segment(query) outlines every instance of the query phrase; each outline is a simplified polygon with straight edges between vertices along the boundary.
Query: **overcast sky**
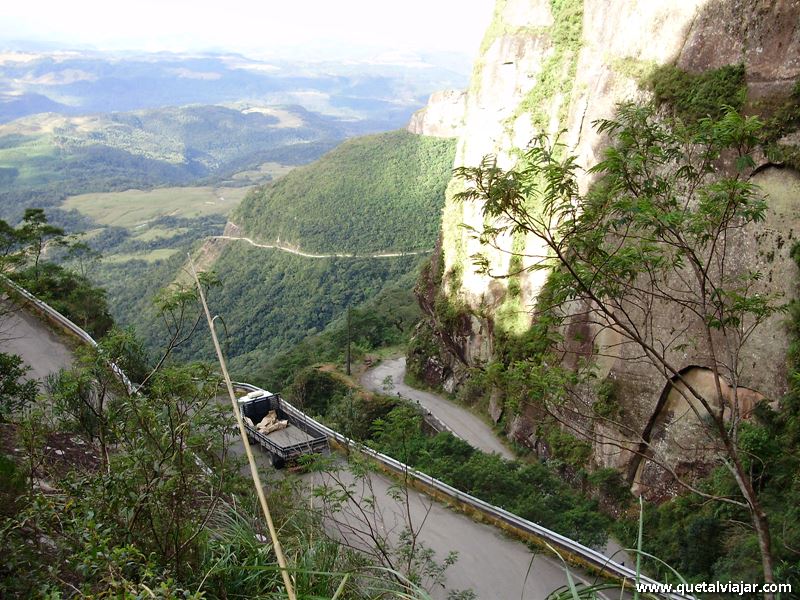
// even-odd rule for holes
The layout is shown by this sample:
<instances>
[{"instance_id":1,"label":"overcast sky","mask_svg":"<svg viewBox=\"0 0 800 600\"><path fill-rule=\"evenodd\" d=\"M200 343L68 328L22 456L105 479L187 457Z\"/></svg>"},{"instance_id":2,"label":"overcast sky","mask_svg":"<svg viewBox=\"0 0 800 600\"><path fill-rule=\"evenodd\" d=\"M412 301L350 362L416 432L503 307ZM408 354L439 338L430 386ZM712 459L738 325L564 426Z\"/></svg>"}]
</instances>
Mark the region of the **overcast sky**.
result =
<instances>
[{"instance_id":1,"label":"overcast sky","mask_svg":"<svg viewBox=\"0 0 800 600\"><path fill-rule=\"evenodd\" d=\"M252 55L266 55L289 48L330 48L333 44L344 50L367 47L418 52L449 50L474 55L490 17L495 0L260 0L25 0L4 2L0 19L0 41L31 40L110 50L180 51L221 50L241 52Z\"/></svg>"}]
</instances>

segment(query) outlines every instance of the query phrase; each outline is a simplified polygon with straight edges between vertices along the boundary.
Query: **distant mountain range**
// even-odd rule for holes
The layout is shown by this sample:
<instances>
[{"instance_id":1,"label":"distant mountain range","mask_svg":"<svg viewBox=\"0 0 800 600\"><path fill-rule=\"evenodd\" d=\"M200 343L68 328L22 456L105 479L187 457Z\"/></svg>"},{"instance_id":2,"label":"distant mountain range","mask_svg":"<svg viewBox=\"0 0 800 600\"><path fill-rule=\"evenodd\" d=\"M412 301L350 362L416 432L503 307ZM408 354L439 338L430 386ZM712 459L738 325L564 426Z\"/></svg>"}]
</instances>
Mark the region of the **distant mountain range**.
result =
<instances>
[{"instance_id":1,"label":"distant mountain range","mask_svg":"<svg viewBox=\"0 0 800 600\"><path fill-rule=\"evenodd\" d=\"M368 62L331 63L319 62L260 61L233 54L184 55L180 54L111 54L81 51L0 52L0 123L41 112L68 114L127 111L188 104L212 104L249 102L261 105L290 104L302 106L309 110L351 121L366 121L357 133L391 129L404 125L414 110L422 106L431 92L442 87L464 87L468 70L459 68L453 60L438 61L444 66L419 58L385 57Z\"/></svg>"},{"instance_id":2,"label":"distant mountain range","mask_svg":"<svg viewBox=\"0 0 800 600\"><path fill-rule=\"evenodd\" d=\"M29 204L55 208L69 195L90 192L120 191L131 188L147 189L160 186L197 184L201 182L223 183L240 171L257 168L264 163L291 165L305 164L315 159L350 135L352 131L338 119L311 112L299 106L267 107L233 107L196 105L69 117L52 113L35 114L0 125L0 218L13 219ZM248 181L231 181L229 185L245 185Z\"/></svg>"}]
</instances>

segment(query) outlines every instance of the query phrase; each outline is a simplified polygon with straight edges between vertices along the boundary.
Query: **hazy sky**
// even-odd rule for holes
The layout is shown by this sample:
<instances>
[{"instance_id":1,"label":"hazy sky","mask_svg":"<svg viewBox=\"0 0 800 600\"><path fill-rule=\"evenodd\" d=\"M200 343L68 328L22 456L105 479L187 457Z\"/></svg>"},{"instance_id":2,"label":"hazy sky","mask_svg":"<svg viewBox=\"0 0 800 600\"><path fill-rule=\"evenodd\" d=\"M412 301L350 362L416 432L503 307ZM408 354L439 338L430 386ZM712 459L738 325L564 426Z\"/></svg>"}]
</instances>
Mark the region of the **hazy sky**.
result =
<instances>
[{"instance_id":1,"label":"hazy sky","mask_svg":"<svg viewBox=\"0 0 800 600\"><path fill-rule=\"evenodd\" d=\"M489 21L495 0L260 0L40 0L15 0L4 3L0 19L0 40L34 40L118 50L176 51L222 49L258 55L289 47L320 47L341 46L343 50L355 47L391 48L408 51L436 51L449 50L473 54Z\"/></svg>"}]
</instances>

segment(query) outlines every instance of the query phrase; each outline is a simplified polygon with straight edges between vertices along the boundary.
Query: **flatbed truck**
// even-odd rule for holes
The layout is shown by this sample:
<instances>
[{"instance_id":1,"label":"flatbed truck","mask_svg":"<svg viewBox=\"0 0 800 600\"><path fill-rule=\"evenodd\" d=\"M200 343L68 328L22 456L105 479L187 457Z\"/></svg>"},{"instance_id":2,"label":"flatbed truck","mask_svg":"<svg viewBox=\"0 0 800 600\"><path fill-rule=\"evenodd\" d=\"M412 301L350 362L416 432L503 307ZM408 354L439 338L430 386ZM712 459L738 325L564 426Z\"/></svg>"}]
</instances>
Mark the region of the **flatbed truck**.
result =
<instances>
[{"instance_id":1,"label":"flatbed truck","mask_svg":"<svg viewBox=\"0 0 800 600\"><path fill-rule=\"evenodd\" d=\"M244 419L249 441L253 444L258 444L269 454L273 467L278 468L295 463L300 456L313 453L321 453L328 449L328 437L304 419L284 410L284 401L279 394L272 394L264 390L255 390L238 399L240 411ZM288 427L266 434L257 430L256 426L272 409L276 412L278 419L288 421Z\"/></svg>"}]
</instances>

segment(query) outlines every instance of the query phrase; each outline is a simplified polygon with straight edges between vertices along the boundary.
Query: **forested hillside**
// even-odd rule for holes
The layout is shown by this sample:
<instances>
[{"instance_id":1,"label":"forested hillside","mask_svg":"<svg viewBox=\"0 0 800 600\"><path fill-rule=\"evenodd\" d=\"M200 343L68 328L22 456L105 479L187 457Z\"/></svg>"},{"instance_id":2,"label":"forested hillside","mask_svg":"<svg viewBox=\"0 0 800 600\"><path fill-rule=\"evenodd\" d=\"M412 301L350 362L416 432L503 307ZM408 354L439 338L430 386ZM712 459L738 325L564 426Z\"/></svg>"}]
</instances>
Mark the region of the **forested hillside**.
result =
<instances>
[{"instance_id":1,"label":"forested hillside","mask_svg":"<svg viewBox=\"0 0 800 600\"><path fill-rule=\"evenodd\" d=\"M348 140L314 164L294 171L281 179L254 192L242 202L231 218L249 237L269 243L279 240L281 244L296 245L305 251L324 253L343 252L361 254L380 252L426 250L432 248L438 235L438 226L444 199L443 192L453 161L455 145L453 140L417 136L402 130Z\"/></svg>"},{"instance_id":2,"label":"forested hillside","mask_svg":"<svg viewBox=\"0 0 800 600\"><path fill-rule=\"evenodd\" d=\"M278 351L287 349L310 334L320 331L349 306L356 306L413 270L421 258L415 256L384 259L357 258L353 259L309 259L274 250L254 248L246 244L231 242L213 266L221 284L209 292L210 309L224 321L218 325L224 347L237 373L256 371ZM113 312L122 323L135 325L151 347L157 347L168 333L163 322L159 320L151 298L184 266L180 255L149 269L143 264L113 265L107 270L109 296L114 299ZM213 358L210 336L196 335L175 352L179 359ZM127 274L133 274L138 287L124 281Z\"/></svg>"},{"instance_id":3,"label":"forested hillside","mask_svg":"<svg viewBox=\"0 0 800 600\"><path fill-rule=\"evenodd\" d=\"M359 361L368 353L405 344L423 315L413 293L413 288L418 275L416 268L403 276L386 284L380 292L350 310L348 331L348 316L346 310L327 325L321 332L308 335L297 344L279 352L268 352L259 348L236 359L233 365L239 378L271 390L284 390L291 384L296 374L304 368L319 363L335 363L341 365L345 363L348 336L350 340L351 357L354 364Z\"/></svg>"}]
</instances>

